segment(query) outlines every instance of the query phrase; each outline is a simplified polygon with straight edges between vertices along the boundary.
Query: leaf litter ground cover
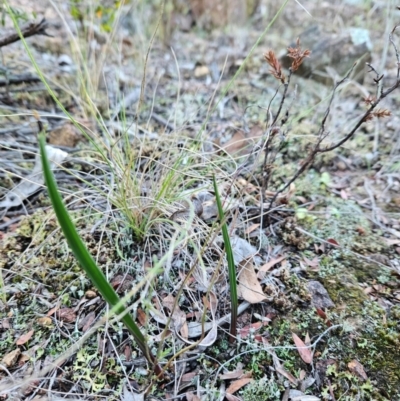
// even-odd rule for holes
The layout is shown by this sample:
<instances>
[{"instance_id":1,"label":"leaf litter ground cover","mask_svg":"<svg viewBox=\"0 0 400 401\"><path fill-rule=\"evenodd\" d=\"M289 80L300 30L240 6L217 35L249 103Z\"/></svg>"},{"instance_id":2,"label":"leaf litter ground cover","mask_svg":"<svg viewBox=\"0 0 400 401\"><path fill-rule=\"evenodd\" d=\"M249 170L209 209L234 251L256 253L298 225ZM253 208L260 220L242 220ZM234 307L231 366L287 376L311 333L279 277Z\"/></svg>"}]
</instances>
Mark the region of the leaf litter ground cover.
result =
<instances>
[{"instance_id":1,"label":"leaf litter ground cover","mask_svg":"<svg viewBox=\"0 0 400 401\"><path fill-rule=\"evenodd\" d=\"M175 32L172 53L156 38L146 68L146 92L140 97L146 45L141 52L124 29L118 31L121 47L111 51L102 66L94 57L86 62L93 72L94 87L75 79L81 66L74 52L64 51L65 25L55 23L56 13L51 15L54 38L28 42L66 110L108 151L110 138L116 141L105 159L74 126L64 124L65 117L41 85L3 91L1 109L7 123L1 145L3 195L8 196L34 171L37 149L37 114L45 125L50 143L68 153L66 160L54 171L69 210L84 242L118 294L127 297L132 315L148 338L149 347L166 370L166 379L157 382L138 347L119 320L104 318L107 306L80 269L62 235L44 191L26 194L21 205L5 205L1 230L2 243L1 390L8 399L45 399L69 397L88 399L223 399L350 399L394 399L399 393L398 323L400 315L399 260L398 167L397 116L367 125L342 148L316 159L310 169L279 196L267 220L260 218L262 161L253 150L264 134L267 108L278 87L261 55L269 49L284 49L299 34L296 26L287 38L267 38L224 97L219 99L221 88L228 84L266 24L256 17L253 30L224 33ZM284 146L274 160L274 173L265 196L265 209L278 188L292 177L304 158L325 111L332 88L293 75L298 90L289 113L302 116L293 122ZM239 304L237 344L229 344L230 298L224 247L212 183L214 173L223 202L237 270ZM332 102L330 124L334 140L364 110L360 93L373 90L373 74L361 90L356 84L346 86ZM31 65L20 42L4 49L6 64ZM138 291L136 287L160 260L164 271ZM99 31L96 38L98 57L107 47L107 35ZM383 105L396 111L398 94ZM371 29L371 37L382 47L382 37ZM393 79L392 60L388 57L388 80ZM293 9L288 5L281 19L289 19ZM138 37L148 39L148 32L138 30ZM103 121L93 117L93 109L98 109ZM124 163L135 173L127 178ZM279 93L271 111L279 104ZM137 106L141 112L136 126Z\"/></svg>"}]
</instances>

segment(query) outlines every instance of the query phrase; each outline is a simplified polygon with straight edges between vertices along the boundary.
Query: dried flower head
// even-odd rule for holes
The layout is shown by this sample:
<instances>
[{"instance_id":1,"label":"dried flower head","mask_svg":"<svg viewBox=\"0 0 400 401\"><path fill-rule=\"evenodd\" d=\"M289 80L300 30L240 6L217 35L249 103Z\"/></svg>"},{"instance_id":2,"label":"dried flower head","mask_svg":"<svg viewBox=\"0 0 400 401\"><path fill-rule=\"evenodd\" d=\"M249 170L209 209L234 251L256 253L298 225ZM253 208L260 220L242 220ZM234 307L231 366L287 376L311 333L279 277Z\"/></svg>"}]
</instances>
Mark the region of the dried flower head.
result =
<instances>
[{"instance_id":1,"label":"dried flower head","mask_svg":"<svg viewBox=\"0 0 400 401\"><path fill-rule=\"evenodd\" d=\"M364 122L370 121L373 120L374 117L378 118L382 118L391 116L391 114L390 110L384 109L378 109L369 114L364 118Z\"/></svg>"},{"instance_id":2,"label":"dried flower head","mask_svg":"<svg viewBox=\"0 0 400 401\"><path fill-rule=\"evenodd\" d=\"M369 95L365 97L364 98L364 103L368 106L369 106L376 101L376 98L373 96Z\"/></svg>"},{"instance_id":3,"label":"dried flower head","mask_svg":"<svg viewBox=\"0 0 400 401\"><path fill-rule=\"evenodd\" d=\"M289 47L288 50L288 57L292 58L292 63L291 68L294 73L300 66L303 62L305 58L309 56L311 53L311 51L307 49L306 50L302 50L300 46L300 39L298 38L296 43L296 47L293 48Z\"/></svg>"},{"instance_id":4,"label":"dried flower head","mask_svg":"<svg viewBox=\"0 0 400 401\"><path fill-rule=\"evenodd\" d=\"M282 70L281 64L279 62L273 50L270 50L265 53L264 54L264 58L270 66L271 68L270 72L275 78L279 80L283 83L285 82L285 76Z\"/></svg>"},{"instance_id":5,"label":"dried flower head","mask_svg":"<svg viewBox=\"0 0 400 401\"><path fill-rule=\"evenodd\" d=\"M372 113L375 117L380 118L388 117L392 115L391 114L390 110L384 109L377 109Z\"/></svg>"}]
</instances>

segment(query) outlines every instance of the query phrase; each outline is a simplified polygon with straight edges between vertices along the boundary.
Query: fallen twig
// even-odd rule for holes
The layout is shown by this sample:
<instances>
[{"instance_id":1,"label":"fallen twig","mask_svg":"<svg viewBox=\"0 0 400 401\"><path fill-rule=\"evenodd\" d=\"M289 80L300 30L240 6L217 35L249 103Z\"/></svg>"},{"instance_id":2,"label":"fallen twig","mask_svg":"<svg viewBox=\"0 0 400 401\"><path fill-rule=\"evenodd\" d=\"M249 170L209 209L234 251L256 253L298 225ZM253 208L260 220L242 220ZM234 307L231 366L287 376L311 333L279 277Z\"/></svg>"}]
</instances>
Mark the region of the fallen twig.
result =
<instances>
[{"instance_id":1,"label":"fallen twig","mask_svg":"<svg viewBox=\"0 0 400 401\"><path fill-rule=\"evenodd\" d=\"M39 22L30 22L24 25L20 29L23 37L27 38L34 35L40 35L51 36L45 32L48 27L48 23L44 18ZM20 40L20 36L18 32L14 31L4 35L0 37L0 48L7 45L11 44Z\"/></svg>"},{"instance_id":2,"label":"fallen twig","mask_svg":"<svg viewBox=\"0 0 400 401\"><path fill-rule=\"evenodd\" d=\"M15 85L26 83L37 82L41 82L40 78L29 73L23 73L25 74L11 75L4 79L0 79L0 87L2 87L13 84Z\"/></svg>"}]
</instances>

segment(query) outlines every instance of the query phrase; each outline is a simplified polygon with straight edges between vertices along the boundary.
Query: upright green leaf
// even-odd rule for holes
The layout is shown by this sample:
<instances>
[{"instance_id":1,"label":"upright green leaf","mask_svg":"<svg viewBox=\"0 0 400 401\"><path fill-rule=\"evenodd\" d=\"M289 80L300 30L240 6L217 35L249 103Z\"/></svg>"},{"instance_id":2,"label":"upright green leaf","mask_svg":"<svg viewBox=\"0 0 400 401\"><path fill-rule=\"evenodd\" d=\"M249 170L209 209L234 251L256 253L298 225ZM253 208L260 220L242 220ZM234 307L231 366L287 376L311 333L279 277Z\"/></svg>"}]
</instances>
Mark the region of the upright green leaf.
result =
<instances>
[{"instance_id":1,"label":"upright green leaf","mask_svg":"<svg viewBox=\"0 0 400 401\"><path fill-rule=\"evenodd\" d=\"M221 229L222 231L225 248L225 250L228 266L228 272L230 289L231 303L231 309L230 342L234 342L236 338L237 321L238 311L238 301L237 290L236 275L236 271L233 254L229 235L221 200L218 189L216 181L215 176L213 176L213 183L219 215L222 225Z\"/></svg>"},{"instance_id":2,"label":"upright green leaf","mask_svg":"<svg viewBox=\"0 0 400 401\"><path fill-rule=\"evenodd\" d=\"M88 251L77 231L71 219L58 190L47 156L45 146L45 139L43 135L40 135L39 142L44 175L45 181L52 204L59 223L73 253L82 268L109 305L115 309L117 314L123 314L122 321L133 336L144 355L153 366L156 374L160 375L162 371L155 358L149 350L144 336L128 312L118 296Z\"/></svg>"}]
</instances>

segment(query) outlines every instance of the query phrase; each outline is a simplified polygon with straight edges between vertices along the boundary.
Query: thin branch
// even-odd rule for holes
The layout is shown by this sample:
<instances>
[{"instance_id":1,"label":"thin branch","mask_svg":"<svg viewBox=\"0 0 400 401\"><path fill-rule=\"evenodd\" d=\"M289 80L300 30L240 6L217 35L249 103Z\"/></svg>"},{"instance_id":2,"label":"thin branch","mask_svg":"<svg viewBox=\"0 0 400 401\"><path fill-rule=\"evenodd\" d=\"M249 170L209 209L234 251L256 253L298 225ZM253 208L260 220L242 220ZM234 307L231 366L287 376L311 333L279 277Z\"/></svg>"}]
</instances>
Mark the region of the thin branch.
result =
<instances>
[{"instance_id":1,"label":"thin branch","mask_svg":"<svg viewBox=\"0 0 400 401\"><path fill-rule=\"evenodd\" d=\"M47 22L44 18L39 22L31 22L24 25L20 28L23 37L27 38L34 35L39 35L52 36L46 33L46 29L49 27ZM14 31L14 32L3 35L0 39L0 48L18 41L20 40L20 36L18 32Z\"/></svg>"},{"instance_id":2,"label":"thin branch","mask_svg":"<svg viewBox=\"0 0 400 401\"><path fill-rule=\"evenodd\" d=\"M321 123L321 126L318 133L318 141L312 149L307 157L303 162L301 166L290 180L279 190L275 193L271 200L269 205L269 209L271 209L273 204L279 195L287 189L312 163L314 160L316 155L321 152L320 146L321 142L325 139L324 132L325 134L325 126L328 116L330 115L331 107L334 97L339 86L343 84L348 78L352 72L355 66L355 63L352 68L348 72L345 77L336 83L335 85L327 108Z\"/></svg>"},{"instance_id":3,"label":"thin branch","mask_svg":"<svg viewBox=\"0 0 400 401\"><path fill-rule=\"evenodd\" d=\"M339 147L351 138L353 137L356 132L372 113L372 112L381 101L396 89L400 86L400 79L398 78L393 86L388 89L389 90L384 91L376 101L372 103L368 109L361 117L350 132L341 140L335 144L331 146L322 149L320 148L318 149L318 153L324 153L335 149ZM400 73L400 69L398 69L397 73L398 77Z\"/></svg>"},{"instance_id":4,"label":"thin branch","mask_svg":"<svg viewBox=\"0 0 400 401\"><path fill-rule=\"evenodd\" d=\"M399 80L400 76L400 55L397 47L395 43L394 42L393 35L399 26L400 25L396 25L391 32L389 36L389 39L394 49L397 61L397 80Z\"/></svg>"},{"instance_id":5,"label":"thin branch","mask_svg":"<svg viewBox=\"0 0 400 401\"><path fill-rule=\"evenodd\" d=\"M328 117L329 117L331 109L332 104L337 90L339 86L341 86L349 77L353 71L356 65L356 63L355 62L344 78L337 82L334 87L332 93L329 103L321 123L321 127L318 134L318 138L320 139L322 138L325 131L325 125Z\"/></svg>"},{"instance_id":6,"label":"thin branch","mask_svg":"<svg viewBox=\"0 0 400 401\"><path fill-rule=\"evenodd\" d=\"M278 119L280 114L283 107L284 102L286 98L287 93L291 78L292 74L292 68L289 68L289 73L287 79L287 80L284 84L284 90L281 101L279 106L278 111L271 125L271 127L273 127Z\"/></svg>"},{"instance_id":7,"label":"thin branch","mask_svg":"<svg viewBox=\"0 0 400 401\"><path fill-rule=\"evenodd\" d=\"M0 87L8 86L9 85L14 84L16 85L25 83L40 82L40 78L29 73L25 73L23 74L7 76L5 79L0 79Z\"/></svg>"}]
</instances>

